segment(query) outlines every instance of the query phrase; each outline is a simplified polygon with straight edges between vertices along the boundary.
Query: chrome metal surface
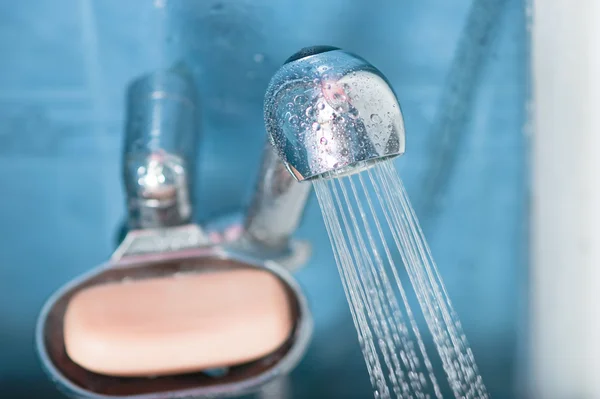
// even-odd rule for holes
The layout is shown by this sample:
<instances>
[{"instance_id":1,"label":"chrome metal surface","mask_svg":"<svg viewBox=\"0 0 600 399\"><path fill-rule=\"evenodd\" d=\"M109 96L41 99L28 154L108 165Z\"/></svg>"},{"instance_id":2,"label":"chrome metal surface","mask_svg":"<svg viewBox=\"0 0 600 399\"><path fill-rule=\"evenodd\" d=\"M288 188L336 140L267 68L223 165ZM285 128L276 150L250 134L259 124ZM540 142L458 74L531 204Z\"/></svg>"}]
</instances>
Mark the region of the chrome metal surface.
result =
<instances>
[{"instance_id":1,"label":"chrome metal surface","mask_svg":"<svg viewBox=\"0 0 600 399\"><path fill-rule=\"evenodd\" d=\"M130 256L159 253L163 253L186 250L206 246L210 244L209 238L201 228L193 223L188 225L178 226L167 228L162 228L135 230L129 232L121 244L111 257L111 261L116 261L126 256Z\"/></svg>"},{"instance_id":2,"label":"chrome metal surface","mask_svg":"<svg viewBox=\"0 0 600 399\"><path fill-rule=\"evenodd\" d=\"M373 66L360 57L332 47L320 46L303 49L293 56L276 72L269 85L265 98L265 123L271 141L290 173L299 181L320 177L325 178L357 172L382 159L402 155L405 147L405 136L403 119L399 104L391 87L383 75Z\"/></svg>"},{"instance_id":3,"label":"chrome metal surface","mask_svg":"<svg viewBox=\"0 0 600 399\"><path fill-rule=\"evenodd\" d=\"M304 266L308 261L312 253L312 246L308 241L289 238L283 246L268 246L252 238L246 231L246 224L248 220L248 215L241 211L229 213L210 220L207 224L203 225L202 228L212 245L226 245L239 251L253 256L258 259L269 260L274 261L288 270L293 272ZM279 162L280 168L284 166ZM285 172L289 177L289 172Z\"/></svg>"},{"instance_id":4,"label":"chrome metal surface","mask_svg":"<svg viewBox=\"0 0 600 399\"><path fill-rule=\"evenodd\" d=\"M267 143L264 149L261 170L252 201L245 219L244 230L240 244L245 246L250 252L261 254L268 259L277 259L288 256L292 250L290 240L299 224L312 186L298 183L288 172L271 144ZM310 251L308 245L306 250Z\"/></svg>"},{"instance_id":5,"label":"chrome metal surface","mask_svg":"<svg viewBox=\"0 0 600 399\"><path fill-rule=\"evenodd\" d=\"M165 227L188 223L192 214L191 199L190 197L198 138L196 97L192 80L181 72L168 70L144 76L130 84L127 94L127 116L123 159L124 177L129 213L129 229Z\"/></svg>"}]
</instances>

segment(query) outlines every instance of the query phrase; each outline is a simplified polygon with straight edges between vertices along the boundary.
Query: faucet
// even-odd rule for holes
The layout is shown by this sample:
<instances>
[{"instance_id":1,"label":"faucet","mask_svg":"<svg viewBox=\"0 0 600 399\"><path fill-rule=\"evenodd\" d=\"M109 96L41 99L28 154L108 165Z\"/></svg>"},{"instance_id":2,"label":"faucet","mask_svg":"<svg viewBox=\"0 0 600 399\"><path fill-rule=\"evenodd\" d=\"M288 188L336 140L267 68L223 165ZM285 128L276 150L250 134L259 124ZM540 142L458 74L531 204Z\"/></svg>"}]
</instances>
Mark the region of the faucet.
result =
<instances>
[{"instance_id":1,"label":"faucet","mask_svg":"<svg viewBox=\"0 0 600 399\"><path fill-rule=\"evenodd\" d=\"M292 268L305 263L310 251L309 243L289 241L291 234L297 229L311 185L297 183L315 179L337 177L360 172L377 162L402 155L405 149L405 133L402 113L395 94L383 74L362 58L331 46L314 46L304 48L288 58L272 79L266 92L264 104L264 118L269 140L264 150L262 166L255 194L244 225L244 233L240 242L249 250L278 258L279 262Z\"/></svg>"},{"instance_id":2,"label":"faucet","mask_svg":"<svg viewBox=\"0 0 600 399\"><path fill-rule=\"evenodd\" d=\"M291 239L299 224L312 185L301 182L337 177L360 172L383 160L402 155L405 147L403 118L395 94L381 72L359 57L334 47L317 46L303 49L289 58L275 74L266 92L264 108L268 141L264 147L261 171L250 206L245 216L241 237L234 242L214 243L204 228L192 222L192 186L197 144L197 99L189 78L176 71L162 71L138 79L130 85L123 162L123 177L127 198L129 232L108 262L66 284L51 296L42 309L36 331L36 345L44 368L61 389L76 398L114 398L134 395L142 399L164 399L174 397L227 397L258 391L267 384L279 381L296 365L306 351L312 330L312 321L306 300L290 271L306 263L310 254L308 243ZM101 375L87 371L70 360L65 352L63 319L70 300L80 291L96 285L157 276L211 270L215 268L264 270L273 274L284 284L292 310L294 328L291 336L280 349L256 362L232 367L232 373L195 373L184 376L128 379Z\"/></svg>"},{"instance_id":3,"label":"faucet","mask_svg":"<svg viewBox=\"0 0 600 399\"><path fill-rule=\"evenodd\" d=\"M287 388L286 376L303 357L312 336L312 318L305 296L288 269L305 262L309 253L307 248L293 242L290 238L300 219L308 191L290 178L279 162L266 150L263 165L264 180L261 180L245 223L244 243L213 243L205 227L192 222L192 191L198 134L198 102L192 80L177 70L166 70L139 77L127 89L127 113L123 151L123 175L128 213L128 233L108 261L62 286L46 302L39 316L36 331L36 346L43 368L60 389L70 397L89 399L135 397L141 399L161 399L185 397L210 398L230 397L254 393L264 396L274 393L280 397ZM276 281L284 295L286 312L280 312L282 323L289 325L289 335L272 351L251 359L221 367L204 367L201 371L148 377L141 374L128 375L93 372L68 354L69 333L66 315L79 294L97 288L109 286L127 290L133 281L171 279L193 274L239 272L269 274L272 281ZM97 337L88 338L80 333L77 339L84 342L84 347L98 347ZM276 216L279 221L271 226L267 221ZM287 262L285 267L278 263L277 257ZM237 328L235 333L243 335L244 329Z\"/></svg>"},{"instance_id":4,"label":"faucet","mask_svg":"<svg viewBox=\"0 0 600 399\"><path fill-rule=\"evenodd\" d=\"M301 50L289 58L275 74L270 83L265 97L264 116L269 139L289 173L298 182L338 177L361 172L378 162L401 155L405 149L405 132L402 114L395 93L382 73L362 58L331 46L314 46Z\"/></svg>"}]
</instances>

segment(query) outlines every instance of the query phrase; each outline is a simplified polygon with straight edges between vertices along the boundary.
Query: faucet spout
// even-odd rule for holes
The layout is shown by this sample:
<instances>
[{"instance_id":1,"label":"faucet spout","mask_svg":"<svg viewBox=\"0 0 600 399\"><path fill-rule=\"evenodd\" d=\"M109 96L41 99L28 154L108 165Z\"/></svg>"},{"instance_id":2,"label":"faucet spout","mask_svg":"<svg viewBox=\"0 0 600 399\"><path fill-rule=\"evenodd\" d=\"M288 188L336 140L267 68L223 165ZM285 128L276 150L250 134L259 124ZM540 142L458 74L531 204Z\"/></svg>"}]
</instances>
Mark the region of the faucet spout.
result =
<instances>
[{"instance_id":1,"label":"faucet spout","mask_svg":"<svg viewBox=\"0 0 600 399\"><path fill-rule=\"evenodd\" d=\"M303 49L291 57L286 62L274 75L267 90L264 109L266 126L270 139L289 172L298 181L335 177L359 172L382 160L404 154L405 138L403 117L395 94L383 74L364 59L336 48L327 46L317 46Z\"/></svg>"},{"instance_id":2,"label":"faucet spout","mask_svg":"<svg viewBox=\"0 0 600 399\"><path fill-rule=\"evenodd\" d=\"M253 199L246 217L241 244L262 254L280 260L292 251L290 238L298 226L312 185L301 182L319 178L331 178L359 172L383 160L404 154L405 140L403 117L395 94L383 74L364 59L331 46L316 46L303 49L290 57L274 75L266 92L264 105L265 123L269 141L264 150L261 171ZM297 259L291 262L295 265L303 262Z\"/></svg>"},{"instance_id":3,"label":"faucet spout","mask_svg":"<svg viewBox=\"0 0 600 399\"><path fill-rule=\"evenodd\" d=\"M246 239L258 244L268 251L273 252L282 252L288 250L291 237L299 225L311 187L310 185L300 184L289 174L285 166L281 161L271 143L267 142L264 149L260 175L255 189L255 193L246 217L245 226Z\"/></svg>"}]
</instances>

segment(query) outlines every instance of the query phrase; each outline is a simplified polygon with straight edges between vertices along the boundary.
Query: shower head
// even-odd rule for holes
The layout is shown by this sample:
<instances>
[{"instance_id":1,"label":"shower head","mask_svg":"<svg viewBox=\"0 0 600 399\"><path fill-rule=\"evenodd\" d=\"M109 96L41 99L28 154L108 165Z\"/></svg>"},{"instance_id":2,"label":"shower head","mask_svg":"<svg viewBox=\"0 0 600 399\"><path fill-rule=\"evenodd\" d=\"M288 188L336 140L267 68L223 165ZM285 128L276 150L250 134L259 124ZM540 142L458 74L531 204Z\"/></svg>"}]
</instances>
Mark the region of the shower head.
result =
<instances>
[{"instance_id":1,"label":"shower head","mask_svg":"<svg viewBox=\"0 0 600 399\"><path fill-rule=\"evenodd\" d=\"M299 181L321 178L328 178L360 172L378 161L403 154L405 147L405 136L403 118L397 99L389 83L382 73L364 59L334 47L318 46L303 49L291 56L275 74L270 83L265 98L265 122L269 137L289 172Z\"/></svg>"}]
</instances>

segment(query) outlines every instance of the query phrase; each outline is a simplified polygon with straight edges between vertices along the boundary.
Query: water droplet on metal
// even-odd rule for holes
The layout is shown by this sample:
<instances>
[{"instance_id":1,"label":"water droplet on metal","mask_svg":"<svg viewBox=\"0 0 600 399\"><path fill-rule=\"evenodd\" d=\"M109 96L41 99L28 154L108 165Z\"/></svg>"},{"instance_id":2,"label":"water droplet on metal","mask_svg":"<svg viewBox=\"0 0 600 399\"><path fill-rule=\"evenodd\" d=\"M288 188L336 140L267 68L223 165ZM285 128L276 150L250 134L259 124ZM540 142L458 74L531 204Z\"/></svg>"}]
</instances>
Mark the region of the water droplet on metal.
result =
<instances>
[{"instance_id":1,"label":"water droplet on metal","mask_svg":"<svg viewBox=\"0 0 600 399\"><path fill-rule=\"evenodd\" d=\"M297 95L294 99L294 103L299 104L297 105L302 105L307 102L308 99L307 98L305 95Z\"/></svg>"},{"instance_id":2,"label":"water droplet on metal","mask_svg":"<svg viewBox=\"0 0 600 399\"><path fill-rule=\"evenodd\" d=\"M370 117L371 121L375 123L381 123L382 121L381 117L377 114L372 114Z\"/></svg>"},{"instance_id":3,"label":"water droplet on metal","mask_svg":"<svg viewBox=\"0 0 600 399\"><path fill-rule=\"evenodd\" d=\"M323 136L320 140L320 142L322 145L326 145L328 142L328 140L324 137Z\"/></svg>"}]
</instances>

